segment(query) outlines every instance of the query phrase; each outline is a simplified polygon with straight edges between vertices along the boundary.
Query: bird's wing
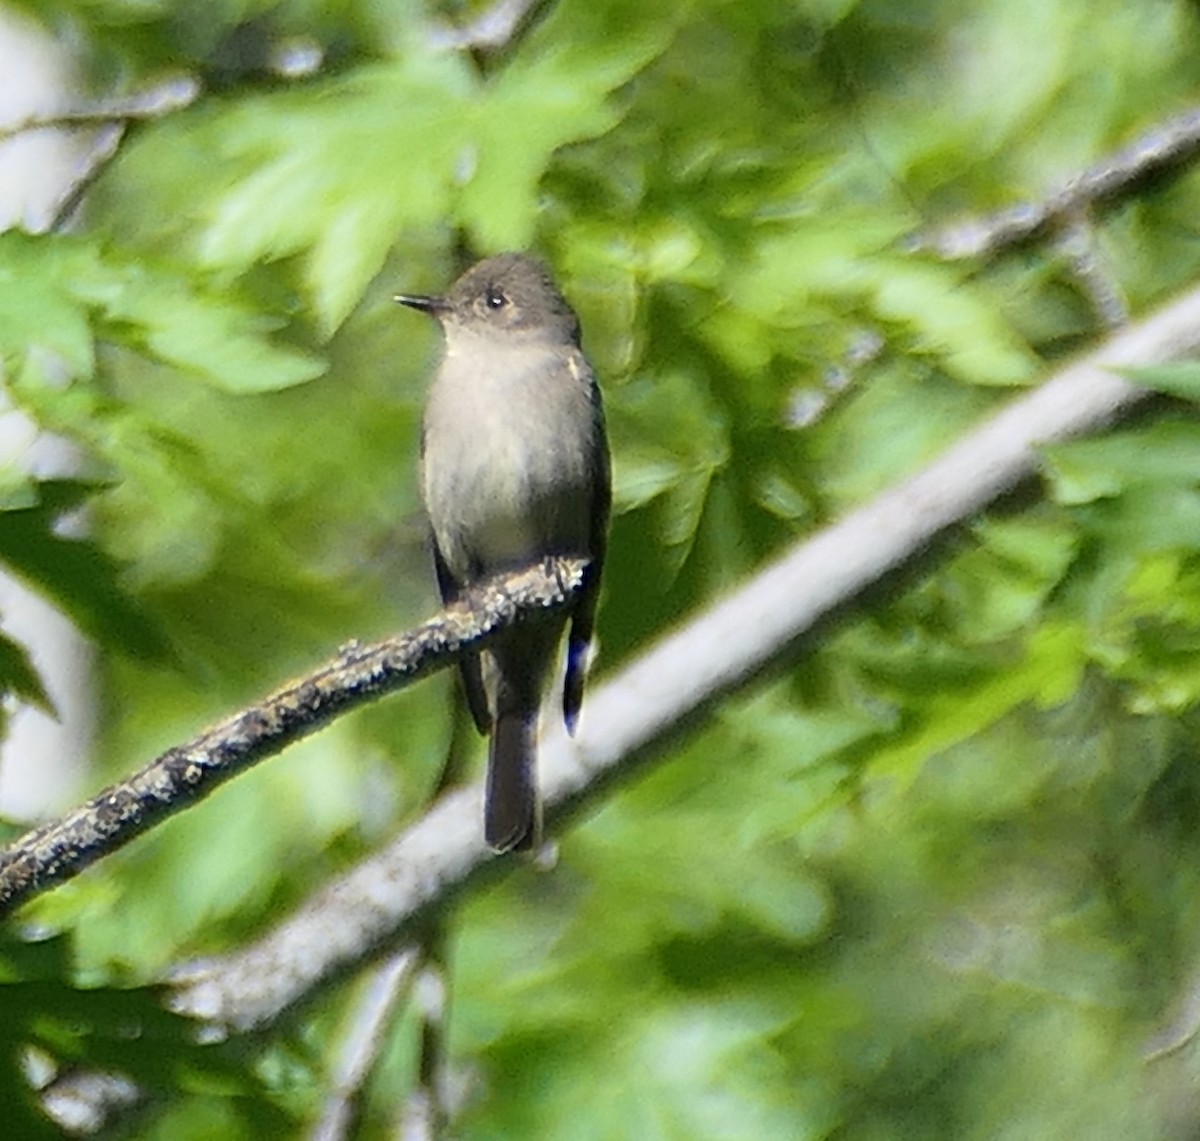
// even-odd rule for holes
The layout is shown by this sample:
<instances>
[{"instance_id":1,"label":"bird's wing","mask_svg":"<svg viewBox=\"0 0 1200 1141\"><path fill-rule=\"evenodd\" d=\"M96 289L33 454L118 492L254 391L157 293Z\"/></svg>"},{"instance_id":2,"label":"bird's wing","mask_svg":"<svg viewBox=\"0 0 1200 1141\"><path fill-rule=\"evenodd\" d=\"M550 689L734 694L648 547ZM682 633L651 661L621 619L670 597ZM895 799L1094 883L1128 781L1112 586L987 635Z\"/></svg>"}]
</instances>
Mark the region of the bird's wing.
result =
<instances>
[{"instance_id":1,"label":"bird's wing","mask_svg":"<svg viewBox=\"0 0 1200 1141\"><path fill-rule=\"evenodd\" d=\"M467 703L474 722L480 733L487 734L491 727L491 716L482 677L481 665L478 653L466 653L460 659L460 670ZM443 604L448 605L458 599L460 593L458 585L446 564L435 536L430 535L436 576Z\"/></svg>"},{"instance_id":2,"label":"bird's wing","mask_svg":"<svg viewBox=\"0 0 1200 1141\"><path fill-rule=\"evenodd\" d=\"M564 720L569 733L574 731L581 705L586 674L587 656L593 633L607 543L609 521L611 510L611 469L601 394L590 368L580 353L578 362L586 372L591 391L595 420L595 446L592 459L592 495L589 532L589 563L584 572L584 581L575 604L568 642L567 660L563 696Z\"/></svg>"}]
</instances>

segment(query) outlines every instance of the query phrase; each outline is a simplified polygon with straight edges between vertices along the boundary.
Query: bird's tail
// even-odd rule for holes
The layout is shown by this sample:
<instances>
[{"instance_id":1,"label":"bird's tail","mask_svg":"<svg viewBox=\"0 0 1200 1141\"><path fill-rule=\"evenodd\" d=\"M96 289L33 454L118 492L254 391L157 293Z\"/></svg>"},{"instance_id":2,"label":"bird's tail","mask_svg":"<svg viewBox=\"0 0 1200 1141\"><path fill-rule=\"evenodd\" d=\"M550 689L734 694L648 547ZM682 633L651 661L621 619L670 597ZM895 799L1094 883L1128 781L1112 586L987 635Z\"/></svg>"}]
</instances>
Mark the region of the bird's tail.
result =
<instances>
[{"instance_id":1,"label":"bird's tail","mask_svg":"<svg viewBox=\"0 0 1200 1141\"><path fill-rule=\"evenodd\" d=\"M535 849L539 843L541 822L535 770L536 744L538 714L535 706L533 711L499 713L492 728L489 749L485 804L485 840L497 852Z\"/></svg>"}]
</instances>

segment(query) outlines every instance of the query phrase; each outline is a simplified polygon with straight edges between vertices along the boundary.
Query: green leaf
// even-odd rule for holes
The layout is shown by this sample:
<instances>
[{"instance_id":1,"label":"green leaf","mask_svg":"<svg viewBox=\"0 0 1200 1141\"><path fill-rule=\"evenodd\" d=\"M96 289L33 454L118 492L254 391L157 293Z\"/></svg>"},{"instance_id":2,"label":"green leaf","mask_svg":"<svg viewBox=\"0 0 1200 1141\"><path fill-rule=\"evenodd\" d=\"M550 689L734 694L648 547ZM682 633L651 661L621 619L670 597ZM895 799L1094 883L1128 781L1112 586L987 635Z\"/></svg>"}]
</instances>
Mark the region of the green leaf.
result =
<instances>
[{"instance_id":1,"label":"green leaf","mask_svg":"<svg viewBox=\"0 0 1200 1141\"><path fill-rule=\"evenodd\" d=\"M98 259L93 249L78 240L34 237L15 231L0 234L0 357L13 362L34 349L47 350L59 357L73 376L88 376L94 367L93 337L87 305L75 294L75 283L98 273Z\"/></svg>"},{"instance_id":2,"label":"green leaf","mask_svg":"<svg viewBox=\"0 0 1200 1141\"><path fill-rule=\"evenodd\" d=\"M1021 660L968 688L952 687L928 697L917 724L877 750L870 760L872 772L894 774L906 780L914 780L926 760L991 726L1018 706L1030 701L1045 709L1065 700L1079 686L1086 663L1084 631L1069 624L1045 622L1033 633Z\"/></svg>"},{"instance_id":3,"label":"green leaf","mask_svg":"<svg viewBox=\"0 0 1200 1141\"><path fill-rule=\"evenodd\" d=\"M57 529L63 515L79 506L97 487L80 481L54 480L39 484L40 501L36 506L0 512L0 559L18 576L61 607L83 631L108 647L146 658L163 659L169 656L169 647L162 629L120 586L118 568L94 542L64 538Z\"/></svg>"},{"instance_id":4,"label":"green leaf","mask_svg":"<svg viewBox=\"0 0 1200 1141\"><path fill-rule=\"evenodd\" d=\"M1079 546L1079 535L1066 519L1052 520L1029 517L1009 520L980 522L972 528L982 545L956 559L946 574L946 588L956 607L956 637L967 643L996 641L1038 620L1050 592L1057 587L1072 564Z\"/></svg>"},{"instance_id":5,"label":"green leaf","mask_svg":"<svg viewBox=\"0 0 1200 1141\"><path fill-rule=\"evenodd\" d=\"M873 305L881 318L901 323L914 339L915 352L932 354L953 376L972 384L1008 386L1031 384L1040 370L1040 361L1006 320L992 297L943 267L888 261L876 267Z\"/></svg>"},{"instance_id":6,"label":"green leaf","mask_svg":"<svg viewBox=\"0 0 1200 1141\"><path fill-rule=\"evenodd\" d=\"M252 393L282 389L311 379L323 373L325 365L312 355L270 343L266 336L283 323L230 300L217 298L176 275L138 263L111 258L95 277L72 283L72 292L96 307L101 331L159 359L194 373L227 392Z\"/></svg>"},{"instance_id":7,"label":"green leaf","mask_svg":"<svg viewBox=\"0 0 1200 1141\"><path fill-rule=\"evenodd\" d=\"M21 700L39 708L51 716L57 712L26 649L6 635L0 634L0 689L11 693Z\"/></svg>"},{"instance_id":8,"label":"green leaf","mask_svg":"<svg viewBox=\"0 0 1200 1141\"><path fill-rule=\"evenodd\" d=\"M323 334L331 335L359 301L368 283L378 273L398 233L441 223L450 213L450 191L469 150L475 95L470 74L460 58L444 53L436 56L409 56L389 64L360 69L347 77L320 84L303 94L246 100L223 124L224 148L243 173L218 199L200 245L203 263L241 273L258 263L304 253L305 277Z\"/></svg>"},{"instance_id":9,"label":"green leaf","mask_svg":"<svg viewBox=\"0 0 1200 1141\"><path fill-rule=\"evenodd\" d=\"M1125 490L1154 484L1192 486L1200 485L1200 425L1188 419L1167 419L1131 429L1119 430L1093 438L1070 441L1045 448L1046 466L1052 492L1057 503L1078 505L1116 496Z\"/></svg>"},{"instance_id":10,"label":"green leaf","mask_svg":"<svg viewBox=\"0 0 1200 1141\"><path fill-rule=\"evenodd\" d=\"M248 308L197 293L189 295L164 289L161 281L146 280L143 288L129 289L119 309L110 309L108 315L140 323L147 348L157 358L198 374L216 386L232 393L249 394L281 390L310 380L325 372L325 364L311 355L272 344L265 337L282 323L256 313Z\"/></svg>"},{"instance_id":11,"label":"green leaf","mask_svg":"<svg viewBox=\"0 0 1200 1141\"><path fill-rule=\"evenodd\" d=\"M1200 400L1200 361L1189 360L1153 366L1112 370L1141 386L1188 400Z\"/></svg>"},{"instance_id":12,"label":"green leaf","mask_svg":"<svg viewBox=\"0 0 1200 1141\"><path fill-rule=\"evenodd\" d=\"M221 144L245 173L219 198L201 247L204 263L242 272L259 262L300 254L305 258L304 275L323 335L331 336L357 304L399 234L438 225L457 214L481 250L529 245L538 219L537 186L554 152L566 144L599 135L614 126L619 115L609 96L666 47L682 15L680 5L626 3L596 11L577 3L561 5L491 83L480 84L457 55L410 52L392 63L363 69L299 95L250 100L226 123Z\"/></svg>"},{"instance_id":13,"label":"green leaf","mask_svg":"<svg viewBox=\"0 0 1200 1141\"><path fill-rule=\"evenodd\" d=\"M688 4L615 0L600 7L583 0L560 2L473 107L472 172L459 193L459 214L482 250L529 246L538 219L537 186L554 153L564 145L601 135L619 122L619 109L610 96L666 49L688 9Z\"/></svg>"},{"instance_id":14,"label":"green leaf","mask_svg":"<svg viewBox=\"0 0 1200 1141\"><path fill-rule=\"evenodd\" d=\"M0 355L17 360L48 351L58 356L59 365L42 369L52 373L65 366L70 376L87 377L94 368L94 339L101 336L190 371L229 391L250 393L280 389L314 378L325 369L312 355L270 343L266 336L282 323L228 299L219 299L177 273L101 250L97 244L65 235L32 236L11 232L0 236Z\"/></svg>"},{"instance_id":15,"label":"green leaf","mask_svg":"<svg viewBox=\"0 0 1200 1141\"><path fill-rule=\"evenodd\" d=\"M1127 559L1145 552L1200 549L1200 488L1175 484L1150 484L1132 487L1117 497L1076 507L1076 516L1086 531L1101 538Z\"/></svg>"}]
</instances>

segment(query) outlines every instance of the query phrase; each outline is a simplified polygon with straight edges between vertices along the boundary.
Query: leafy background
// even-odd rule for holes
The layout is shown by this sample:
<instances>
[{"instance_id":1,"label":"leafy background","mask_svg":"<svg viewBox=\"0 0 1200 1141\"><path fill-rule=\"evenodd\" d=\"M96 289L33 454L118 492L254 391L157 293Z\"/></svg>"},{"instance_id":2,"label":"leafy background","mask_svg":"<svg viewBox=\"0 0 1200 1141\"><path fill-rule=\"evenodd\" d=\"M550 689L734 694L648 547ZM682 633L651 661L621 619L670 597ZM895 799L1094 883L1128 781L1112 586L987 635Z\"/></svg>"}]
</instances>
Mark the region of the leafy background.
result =
<instances>
[{"instance_id":1,"label":"leafy background","mask_svg":"<svg viewBox=\"0 0 1200 1141\"><path fill-rule=\"evenodd\" d=\"M422 389L436 350L433 331L389 303L396 289L441 288L468 256L529 246L549 258L579 311L607 399L619 501L599 630L604 673L811 530L882 490L1105 331L1062 250L1049 238L960 265L905 251L904 237L962 215L1037 197L1197 97L1200 19L1186 0L802 0L556 0L498 53L438 49L434 30L475 10L406 0L28 0L28 12L82 46L96 92L111 98L184 70L204 83L192 106L132 128L70 235L0 234L0 349L14 402L85 449L85 479L52 485L4 473L0 557L66 606L102 651L104 724L95 782L112 779L355 638L382 635L424 616L435 604L413 476ZM461 1096L454 1134L465 1138L1155 1138L1198 1135L1194 1051L1147 1064L1142 1048L1186 985L1199 951L1200 429L1188 404L1161 398L1104 436L1046 449L1043 477L941 543L772 674L705 715L651 770L564 834L554 874L522 869L464 903L452 918L450 1062ZM336 724L25 911L54 941L2 943L5 1057L32 1040L58 1057L122 1068L159 1097L132 1129L146 1138L298 1136L321 1107L352 981L254 1048L196 1047L146 989L174 961L244 943L422 809L453 734L455 692L446 676ZM1099 258L1137 315L1200 277L1200 179L1186 164L1103 205L1093 217ZM411 1085L416 1047L411 1013L394 1027L359 1135L382 1138ZM285 80L269 54L299 35L324 51L317 74ZM10 692L35 701L40 689L20 646L6 644L0 670ZM1 1088L29 1137L42 1128L14 1068ZM92 540L64 539L54 520L86 501Z\"/></svg>"}]
</instances>

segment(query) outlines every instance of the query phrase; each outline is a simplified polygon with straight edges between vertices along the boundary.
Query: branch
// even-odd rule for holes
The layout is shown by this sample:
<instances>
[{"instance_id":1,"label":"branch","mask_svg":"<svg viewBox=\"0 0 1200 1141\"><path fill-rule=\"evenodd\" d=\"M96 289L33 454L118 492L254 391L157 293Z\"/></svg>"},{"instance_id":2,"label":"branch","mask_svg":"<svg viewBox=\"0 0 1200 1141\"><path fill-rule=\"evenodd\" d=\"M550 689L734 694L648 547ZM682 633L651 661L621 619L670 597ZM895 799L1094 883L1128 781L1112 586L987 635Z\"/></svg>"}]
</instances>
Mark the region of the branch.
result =
<instances>
[{"instance_id":1,"label":"branch","mask_svg":"<svg viewBox=\"0 0 1200 1141\"><path fill-rule=\"evenodd\" d=\"M540 0L497 0L494 4L483 12L469 24L461 28L446 26L437 28L431 37L432 47L444 50L472 50L495 51L506 46L515 36L519 28Z\"/></svg>"},{"instance_id":2,"label":"branch","mask_svg":"<svg viewBox=\"0 0 1200 1141\"><path fill-rule=\"evenodd\" d=\"M416 629L372 646L346 645L331 663L277 691L260 703L236 713L189 742L170 749L133 776L102 791L83 806L24 835L0 853L0 919L10 914L20 903L68 879L256 763L317 730L342 713L409 684L435 670L453 663L464 648L477 644L522 617L565 605L582 582L583 560L555 559L541 566L483 584Z\"/></svg>"},{"instance_id":3,"label":"branch","mask_svg":"<svg viewBox=\"0 0 1200 1141\"><path fill-rule=\"evenodd\" d=\"M1117 278L1099 246L1095 229L1090 215L1080 214L1064 219L1060 227L1056 248L1068 260L1071 273L1103 327L1109 330L1119 329L1129 318L1128 308Z\"/></svg>"},{"instance_id":4,"label":"branch","mask_svg":"<svg viewBox=\"0 0 1200 1141\"><path fill-rule=\"evenodd\" d=\"M413 983L419 963L417 954L404 950L379 966L365 982L365 989L354 1009L351 1024L340 1048L333 1089L324 1107L320 1118L308 1135L309 1141L339 1141L352 1136L366 1085L386 1045L396 1012Z\"/></svg>"},{"instance_id":5,"label":"branch","mask_svg":"<svg viewBox=\"0 0 1200 1141\"><path fill-rule=\"evenodd\" d=\"M435 931L422 948L424 959L415 992L419 1024L419 1058L413 1086L399 1112L397 1135L402 1141L436 1141L444 1135L447 1116L446 1107L449 1084L446 1047L449 982L443 932Z\"/></svg>"},{"instance_id":6,"label":"branch","mask_svg":"<svg viewBox=\"0 0 1200 1141\"><path fill-rule=\"evenodd\" d=\"M189 75L173 76L149 89L135 93L126 99L109 103L101 103L85 109L65 111L50 115L35 115L0 127L0 142L27 132L50 129L93 128L117 123L123 124L133 120L153 119L184 108L195 102L201 92L201 86L195 78Z\"/></svg>"},{"instance_id":7,"label":"branch","mask_svg":"<svg viewBox=\"0 0 1200 1141\"><path fill-rule=\"evenodd\" d=\"M975 513L1037 469L1039 445L1096 429L1148 394L1111 370L1174 360L1200 348L1200 288L1148 319L1129 327L968 434L922 471L802 543L701 616L663 640L589 696L576 739L551 726L540 745L540 778L550 825L601 797L609 783L655 749L693 713L765 667L814 623L922 549L937 533ZM420 936L416 924L490 870L517 866L512 860L497 862L484 847L479 823L480 785L448 793L389 846L326 887L254 946L179 969L172 977L174 1009L239 1031L269 1023L323 982L349 971L366 958Z\"/></svg>"},{"instance_id":8,"label":"branch","mask_svg":"<svg viewBox=\"0 0 1200 1141\"><path fill-rule=\"evenodd\" d=\"M1200 148L1200 106L1155 125L1126 146L1098 161L1040 201L1021 203L989 215L965 218L910 237L904 246L909 251L928 251L945 260L962 260L976 258L1028 240L1044 230L1081 215L1094 203L1116 196L1152 174L1191 159Z\"/></svg>"}]
</instances>

